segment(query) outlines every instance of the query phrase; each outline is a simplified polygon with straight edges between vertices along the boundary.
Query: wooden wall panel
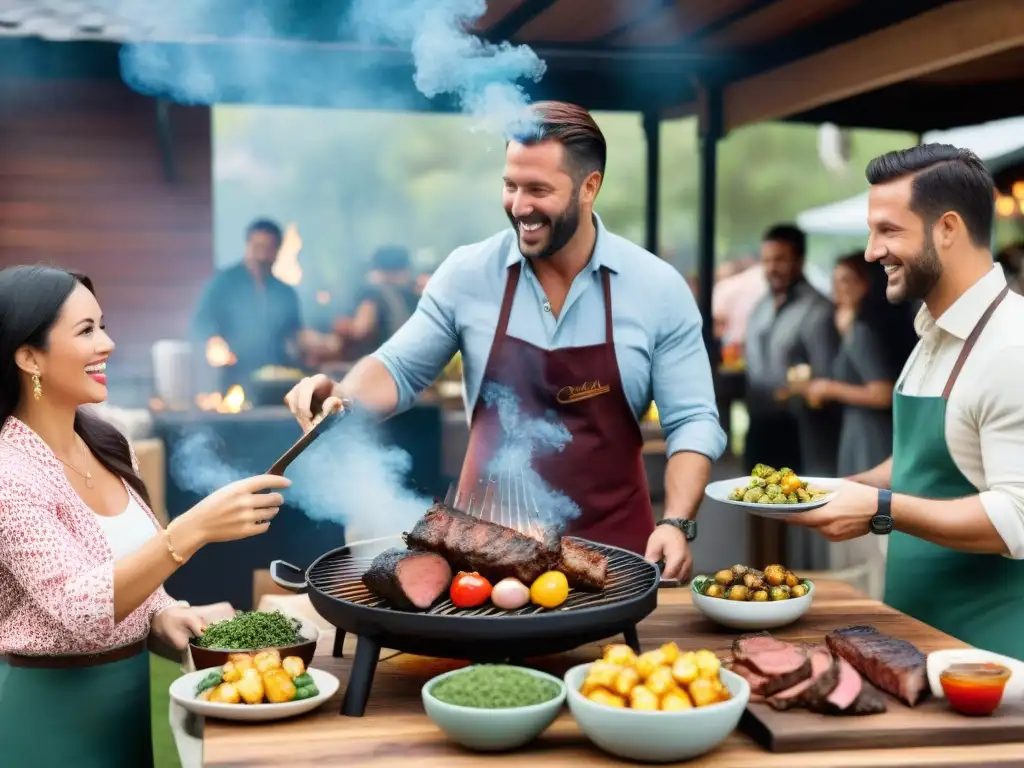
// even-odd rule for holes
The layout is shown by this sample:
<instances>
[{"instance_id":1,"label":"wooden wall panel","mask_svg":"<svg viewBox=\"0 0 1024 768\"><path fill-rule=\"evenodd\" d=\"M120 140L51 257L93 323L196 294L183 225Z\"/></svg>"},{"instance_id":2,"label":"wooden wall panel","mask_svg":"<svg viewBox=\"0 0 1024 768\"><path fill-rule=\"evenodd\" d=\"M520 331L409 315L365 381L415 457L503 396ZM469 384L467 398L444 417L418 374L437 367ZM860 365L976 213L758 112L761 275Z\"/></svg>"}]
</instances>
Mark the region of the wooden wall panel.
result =
<instances>
[{"instance_id":1,"label":"wooden wall panel","mask_svg":"<svg viewBox=\"0 0 1024 768\"><path fill-rule=\"evenodd\" d=\"M79 270L92 276L118 348L111 367L136 381L148 378L152 342L184 335L200 288L213 272L211 167L211 122L208 108L174 106L170 109L177 180L166 180L157 130L155 103L115 81L0 80L0 267L21 263L50 263Z\"/></svg>"}]
</instances>

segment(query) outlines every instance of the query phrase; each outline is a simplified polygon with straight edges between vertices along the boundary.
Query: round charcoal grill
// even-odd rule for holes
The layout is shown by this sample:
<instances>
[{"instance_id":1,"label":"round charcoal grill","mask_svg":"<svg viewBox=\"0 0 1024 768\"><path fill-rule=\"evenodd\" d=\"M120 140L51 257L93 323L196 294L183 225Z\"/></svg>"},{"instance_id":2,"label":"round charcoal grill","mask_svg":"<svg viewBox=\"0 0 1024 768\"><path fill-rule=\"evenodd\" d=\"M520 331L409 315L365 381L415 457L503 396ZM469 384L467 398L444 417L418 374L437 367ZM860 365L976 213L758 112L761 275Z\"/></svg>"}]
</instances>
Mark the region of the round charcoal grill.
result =
<instances>
[{"instance_id":1,"label":"round charcoal grill","mask_svg":"<svg viewBox=\"0 0 1024 768\"><path fill-rule=\"evenodd\" d=\"M271 563L271 575L277 584L290 591L307 594L318 613L338 628L333 654L340 657L346 632L358 636L356 653L341 709L345 716L363 716L382 647L419 655L482 662L521 662L525 659L563 652L622 633L627 644L640 652L636 626L656 608L660 569L635 553L581 539L575 540L608 556L607 588L600 592L571 591L567 601L553 611L530 605L508 612L489 604L475 609L458 609L446 597L424 612L400 611L368 590L360 580L375 555L391 546L403 546L402 538L397 536L346 545L320 556L306 571L279 560Z\"/></svg>"}]
</instances>

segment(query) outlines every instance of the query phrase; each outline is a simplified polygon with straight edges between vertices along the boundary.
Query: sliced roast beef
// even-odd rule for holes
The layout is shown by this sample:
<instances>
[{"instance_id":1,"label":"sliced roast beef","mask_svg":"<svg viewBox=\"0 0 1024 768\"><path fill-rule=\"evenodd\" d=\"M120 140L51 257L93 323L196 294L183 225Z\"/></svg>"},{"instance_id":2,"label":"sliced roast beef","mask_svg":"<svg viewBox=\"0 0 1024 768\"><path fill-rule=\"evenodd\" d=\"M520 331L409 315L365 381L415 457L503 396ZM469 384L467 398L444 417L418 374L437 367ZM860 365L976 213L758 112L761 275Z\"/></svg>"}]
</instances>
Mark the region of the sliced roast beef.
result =
<instances>
[{"instance_id":1,"label":"sliced roast beef","mask_svg":"<svg viewBox=\"0 0 1024 768\"><path fill-rule=\"evenodd\" d=\"M753 696L763 697L770 679L767 677L758 673L744 663L739 661L733 661L730 665L731 671L744 678L750 684L751 692Z\"/></svg>"},{"instance_id":2,"label":"sliced roast beef","mask_svg":"<svg viewBox=\"0 0 1024 768\"><path fill-rule=\"evenodd\" d=\"M914 706L929 693L925 655L911 643L882 633L870 626L853 626L831 632L826 635L826 641L830 649L848 662L876 686L898 698L909 706Z\"/></svg>"},{"instance_id":3,"label":"sliced roast beef","mask_svg":"<svg viewBox=\"0 0 1024 768\"><path fill-rule=\"evenodd\" d=\"M383 598L396 608L403 610L426 610L447 590L452 578L451 568L444 558L434 552L412 551L400 548L392 548L376 556L362 577L363 584L376 595Z\"/></svg>"},{"instance_id":4,"label":"sliced roast beef","mask_svg":"<svg viewBox=\"0 0 1024 768\"><path fill-rule=\"evenodd\" d=\"M759 692L765 696L771 696L779 692L792 687L811 676L811 662L805 649L795 644L778 640L766 635L752 635L737 639L733 646L734 657L744 665L766 679Z\"/></svg>"},{"instance_id":5,"label":"sliced roast beef","mask_svg":"<svg viewBox=\"0 0 1024 768\"><path fill-rule=\"evenodd\" d=\"M810 676L804 679L793 686L780 691L767 699L767 703L777 710L786 710L807 705L805 701L808 697L819 697L824 698L836 684L837 671L834 664L834 657L824 645L810 648L809 653L811 668Z\"/></svg>"},{"instance_id":6,"label":"sliced roast beef","mask_svg":"<svg viewBox=\"0 0 1024 768\"><path fill-rule=\"evenodd\" d=\"M806 697L807 708L815 712L830 715L867 715L885 712L886 708L880 693L867 682L860 675L850 664L840 657L836 656L833 668L836 681L831 690L821 697L819 690Z\"/></svg>"}]
</instances>

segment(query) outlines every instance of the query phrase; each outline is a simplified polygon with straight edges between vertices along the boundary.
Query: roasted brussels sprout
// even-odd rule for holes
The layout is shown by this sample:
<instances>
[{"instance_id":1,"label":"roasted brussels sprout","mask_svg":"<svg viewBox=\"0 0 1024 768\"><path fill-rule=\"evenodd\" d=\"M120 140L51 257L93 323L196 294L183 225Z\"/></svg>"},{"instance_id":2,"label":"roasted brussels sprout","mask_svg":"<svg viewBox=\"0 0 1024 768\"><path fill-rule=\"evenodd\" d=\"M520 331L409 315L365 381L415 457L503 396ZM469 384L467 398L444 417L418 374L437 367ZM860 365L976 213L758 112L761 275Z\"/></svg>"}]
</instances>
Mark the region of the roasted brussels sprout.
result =
<instances>
[{"instance_id":1,"label":"roasted brussels sprout","mask_svg":"<svg viewBox=\"0 0 1024 768\"><path fill-rule=\"evenodd\" d=\"M715 582L711 582L706 585L703 593L705 596L712 597L721 597L725 595L726 588Z\"/></svg>"},{"instance_id":2,"label":"roasted brussels sprout","mask_svg":"<svg viewBox=\"0 0 1024 768\"><path fill-rule=\"evenodd\" d=\"M747 587L743 585L735 585L730 587L727 593L727 599L735 601L746 601L749 593L749 591Z\"/></svg>"},{"instance_id":3,"label":"roasted brussels sprout","mask_svg":"<svg viewBox=\"0 0 1024 768\"><path fill-rule=\"evenodd\" d=\"M748 483L748 488L764 488L767 484L764 478L752 477Z\"/></svg>"},{"instance_id":4,"label":"roasted brussels sprout","mask_svg":"<svg viewBox=\"0 0 1024 768\"><path fill-rule=\"evenodd\" d=\"M755 465L751 472L752 478L765 478L775 473L775 470L771 467L760 463Z\"/></svg>"},{"instance_id":5,"label":"roasted brussels sprout","mask_svg":"<svg viewBox=\"0 0 1024 768\"><path fill-rule=\"evenodd\" d=\"M778 485L781 481L782 476L779 472L775 472L765 478L767 485Z\"/></svg>"},{"instance_id":6,"label":"roasted brussels sprout","mask_svg":"<svg viewBox=\"0 0 1024 768\"><path fill-rule=\"evenodd\" d=\"M797 598L805 596L809 591L807 587L803 584L797 584L791 588L790 594L792 598Z\"/></svg>"},{"instance_id":7,"label":"roasted brussels sprout","mask_svg":"<svg viewBox=\"0 0 1024 768\"><path fill-rule=\"evenodd\" d=\"M763 577L751 571L749 571L743 575L742 580L744 585L751 590L755 590L764 588Z\"/></svg>"},{"instance_id":8,"label":"roasted brussels sprout","mask_svg":"<svg viewBox=\"0 0 1024 768\"><path fill-rule=\"evenodd\" d=\"M759 488L751 488L744 494L743 501L749 503L757 503L762 498L763 494Z\"/></svg>"},{"instance_id":9,"label":"roasted brussels sprout","mask_svg":"<svg viewBox=\"0 0 1024 768\"><path fill-rule=\"evenodd\" d=\"M771 588L769 596L772 601L776 601L789 599L790 593L780 586L776 586Z\"/></svg>"},{"instance_id":10,"label":"roasted brussels sprout","mask_svg":"<svg viewBox=\"0 0 1024 768\"><path fill-rule=\"evenodd\" d=\"M768 565L764 570L764 578L767 584L774 586L778 586L785 583L786 575L786 570L782 565L776 564Z\"/></svg>"}]
</instances>

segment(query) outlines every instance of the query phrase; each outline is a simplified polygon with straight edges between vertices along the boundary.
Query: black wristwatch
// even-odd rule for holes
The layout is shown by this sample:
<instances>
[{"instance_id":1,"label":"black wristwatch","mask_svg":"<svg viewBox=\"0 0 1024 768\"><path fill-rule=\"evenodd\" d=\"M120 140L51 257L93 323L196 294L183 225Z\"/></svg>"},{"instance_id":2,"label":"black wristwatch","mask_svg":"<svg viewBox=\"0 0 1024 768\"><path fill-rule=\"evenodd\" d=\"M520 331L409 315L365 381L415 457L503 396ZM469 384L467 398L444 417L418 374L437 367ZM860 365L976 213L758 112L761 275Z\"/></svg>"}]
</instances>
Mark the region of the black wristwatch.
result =
<instances>
[{"instance_id":1,"label":"black wristwatch","mask_svg":"<svg viewBox=\"0 0 1024 768\"><path fill-rule=\"evenodd\" d=\"M684 535L687 541L692 541L696 538L697 532L697 522L693 520L674 518L664 518L657 524L662 525L669 525L681 531Z\"/></svg>"},{"instance_id":2,"label":"black wristwatch","mask_svg":"<svg viewBox=\"0 0 1024 768\"><path fill-rule=\"evenodd\" d=\"M884 489L878 489L878 503L876 512L870 522L870 529L873 534L880 535L887 535L892 532L894 525L893 519L891 515L891 503L892 495L891 491Z\"/></svg>"}]
</instances>

